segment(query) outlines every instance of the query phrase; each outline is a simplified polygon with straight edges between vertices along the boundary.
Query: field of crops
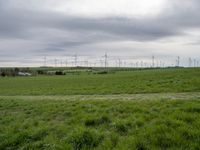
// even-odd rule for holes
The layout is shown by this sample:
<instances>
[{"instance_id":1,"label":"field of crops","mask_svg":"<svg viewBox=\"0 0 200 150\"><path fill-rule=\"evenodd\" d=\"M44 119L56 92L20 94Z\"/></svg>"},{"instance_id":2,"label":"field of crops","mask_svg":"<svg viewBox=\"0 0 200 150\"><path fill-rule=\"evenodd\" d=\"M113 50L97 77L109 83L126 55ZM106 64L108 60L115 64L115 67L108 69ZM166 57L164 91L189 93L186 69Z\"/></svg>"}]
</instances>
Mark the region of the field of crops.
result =
<instances>
[{"instance_id":1,"label":"field of crops","mask_svg":"<svg viewBox=\"0 0 200 150\"><path fill-rule=\"evenodd\" d=\"M200 69L161 69L155 70L121 71L110 74L88 74L57 76L16 77L12 77L0 78L0 149L5 150L15 149L26 150L32 149L59 150L73 149L78 150L96 149L100 150L109 149L123 150L136 149L140 150L151 149L188 149L193 150L200 149Z\"/></svg>"}]
</instances>

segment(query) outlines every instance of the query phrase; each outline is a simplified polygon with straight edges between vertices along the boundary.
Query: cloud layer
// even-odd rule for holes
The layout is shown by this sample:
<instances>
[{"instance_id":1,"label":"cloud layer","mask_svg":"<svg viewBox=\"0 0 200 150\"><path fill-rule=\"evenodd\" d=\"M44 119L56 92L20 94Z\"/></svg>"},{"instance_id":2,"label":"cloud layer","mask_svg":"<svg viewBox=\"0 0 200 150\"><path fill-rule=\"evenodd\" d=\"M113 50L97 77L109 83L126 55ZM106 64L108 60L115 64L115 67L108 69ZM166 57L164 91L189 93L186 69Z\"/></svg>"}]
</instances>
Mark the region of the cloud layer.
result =
<instances>
[{"instance_id":1,"label":"cloud layer","mask_svg":"<svg viewBox=\"0 0 200 150\"><path fill-rule=\"evenodd\" d=\"M145 55L174 55L188 56L188 51L193 51L190 56L196 56L200 54L199 50L200 24L200 16L199 12L200 8L200 0L192 0L188 1L178 0L170 1L158 0L148 6L148 2L144 0L139 3L136 1L125 0L117 2L112 0L103 0L99 3L95 3L91 0L71 0L67 1L46 0L42 1L38 0L0 0L0 53L0 60L15 58L22 59L29 57L36 60L45 55L49 56L73 54L76 53L82 55L94 54L101 55L106 51L111 53L122 55L123 53L135 55L134 53L140 56ZM130 7L140 7L135 12Z\"/></svg>"}]
</instances>

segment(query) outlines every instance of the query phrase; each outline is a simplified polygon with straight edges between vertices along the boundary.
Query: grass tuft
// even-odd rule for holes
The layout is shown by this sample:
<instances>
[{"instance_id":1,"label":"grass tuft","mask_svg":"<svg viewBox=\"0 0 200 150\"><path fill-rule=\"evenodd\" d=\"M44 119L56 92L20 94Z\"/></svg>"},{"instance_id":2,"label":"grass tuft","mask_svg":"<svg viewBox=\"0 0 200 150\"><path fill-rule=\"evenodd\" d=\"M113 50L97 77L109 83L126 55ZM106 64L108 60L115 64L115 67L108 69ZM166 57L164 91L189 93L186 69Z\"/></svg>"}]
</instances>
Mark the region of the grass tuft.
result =
<instances>
[{"instance_id":1,"label":"grass tuft","mask_svg":"<svg viewBox=\"0 0 200 150\"><path fill-rule=\"evenodd\" d=\"M103 138L104 137L100 135L93 131L87 130L80 130L73 133L73 135L69 138L69 142L72 146L74 150L78 150L92 148L97 147L102 140Z\"/></svg>"},{"instance_id":2,"label":"grass tuft","mask_svg":"<svg viewBox=\"0 0 200 150\"><path fill-rule=\"evenodd\" d=\"M110 120L108 116L103 116L99 118L87 118L85 121L85 126L96 126L108 123L110 123Z\"/></svg>"}]
</instances>

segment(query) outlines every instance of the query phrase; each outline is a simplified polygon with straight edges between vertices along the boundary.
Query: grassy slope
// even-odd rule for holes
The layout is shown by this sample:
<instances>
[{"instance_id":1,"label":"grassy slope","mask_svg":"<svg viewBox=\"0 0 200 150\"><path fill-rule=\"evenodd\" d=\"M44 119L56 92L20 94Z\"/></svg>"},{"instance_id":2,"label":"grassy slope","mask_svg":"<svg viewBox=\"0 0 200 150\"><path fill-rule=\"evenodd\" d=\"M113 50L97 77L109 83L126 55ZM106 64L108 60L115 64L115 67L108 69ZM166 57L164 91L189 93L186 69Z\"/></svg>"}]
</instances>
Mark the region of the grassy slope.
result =
<instances>
[{"instance_id":1,"label":"grassy slope","mask_svg":"<svg viewBox=\"0 0 200 150\"><path fill-rule=\"evenodd\" d=\"M65 100L35 99L18 99L14 97L8 99L0 98L0 149L70 149L74 148L75 149L119 149L123 150L128 149L161 149L165 148L174 149L198 149L200 146L200 101L197 99L187 101L179 100L161 100L157 99L151 100L129 100L125 101L101 99L102 100Z\"/></svg>"},{"instance_id":2,"label":"grassy slope","mask_svg":"<svg viewBox=\"0 0 200 150\"><path fill-rule=\"evenodd\" d=\"M71 95L78 94L82 95L97 94L121 94L144 93L149 93L172 92L191 92L200 91L200 69L169 69L167 70L151 70L124 72L117 72L116 74L100 75L72 75L64 76L42 77L20 78L21 77L13 78L0 78L0 95Z\"/></svg>"},{"instance_id":3,"label":"grassy slope","mask_svg":"<svg viewBox=\"0 0 200 150\"><path fill-rule=\"evenodd\" d=\"M0 149L46 149L50 150L69 149L119 149L123 150L128 149L200 149L200 95L200 69L180 69L178 70L158 70L154 71L150 70L130 72L119 72L115 74L103 75L81 75L73 76L51 77L13 78L0 78ZM133 93L148 93L146 94L138 94L134 95ZM175 94L165 94L165 92L170 92ZM84 94L85 96L80 95L78 96L73 94ZM186 92L177 94L175 92ZM147 94L149 93L159 93L157 94ZM106 96L98 94L107 94Z\"/></svg>"}]
</instances>

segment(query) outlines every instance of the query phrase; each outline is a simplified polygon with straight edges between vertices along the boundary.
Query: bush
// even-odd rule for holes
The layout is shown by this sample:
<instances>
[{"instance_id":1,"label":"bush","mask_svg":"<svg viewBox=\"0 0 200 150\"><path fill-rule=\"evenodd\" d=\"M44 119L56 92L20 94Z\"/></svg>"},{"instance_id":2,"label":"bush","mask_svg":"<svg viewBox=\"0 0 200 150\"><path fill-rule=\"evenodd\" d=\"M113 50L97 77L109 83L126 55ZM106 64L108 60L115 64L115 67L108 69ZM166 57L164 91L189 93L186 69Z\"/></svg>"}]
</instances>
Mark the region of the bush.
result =
<instances>
[{"instance_id":1,"label":"bush","mask_svg":"<svg viewBox=\"0 0 200 150\"><path fill-rule=\"evenodd\" d=\"M56 70L55 75L64 75L66 74L61 71L57 71Z\"/></svg>"},{"instance_id":2,"label":"bush","mask_svg":"<svg viewBox=\"0 0 200 150\"><path fill-rule=\"evenodd\" d=\"M97 74L108 74L108 71L104 71L106 70L97 72Z\"/></svg>"},{"instance_id":3,"label":"bush","mask_svg":"<svg viewBox=\"0 0 200 150\"><path fill-rule=\"evenodd\" d=\"M5 72L2 72L1 75L3 77L7 76L6 75Z\"/></svg>"},{"instance_id":4,"label":"bush","mask_svg":"<svg viewBox=\"0 0 200 150\"><path fill-rule=\"evenodd\" d=\"M37 70L37 74L41 75L46 74L46 71L42 70Z\"/></svg>"},{"instance_id":5,"label":"bush","mask_svg":"<svg viewBox=\"0 0 200 150\"><path fill-rule=\"evenodd\" d=\"M106 70L100 70L98 71L94 71L93 74L106 74L110 73Z\"/></svg>"}]
</instances>

